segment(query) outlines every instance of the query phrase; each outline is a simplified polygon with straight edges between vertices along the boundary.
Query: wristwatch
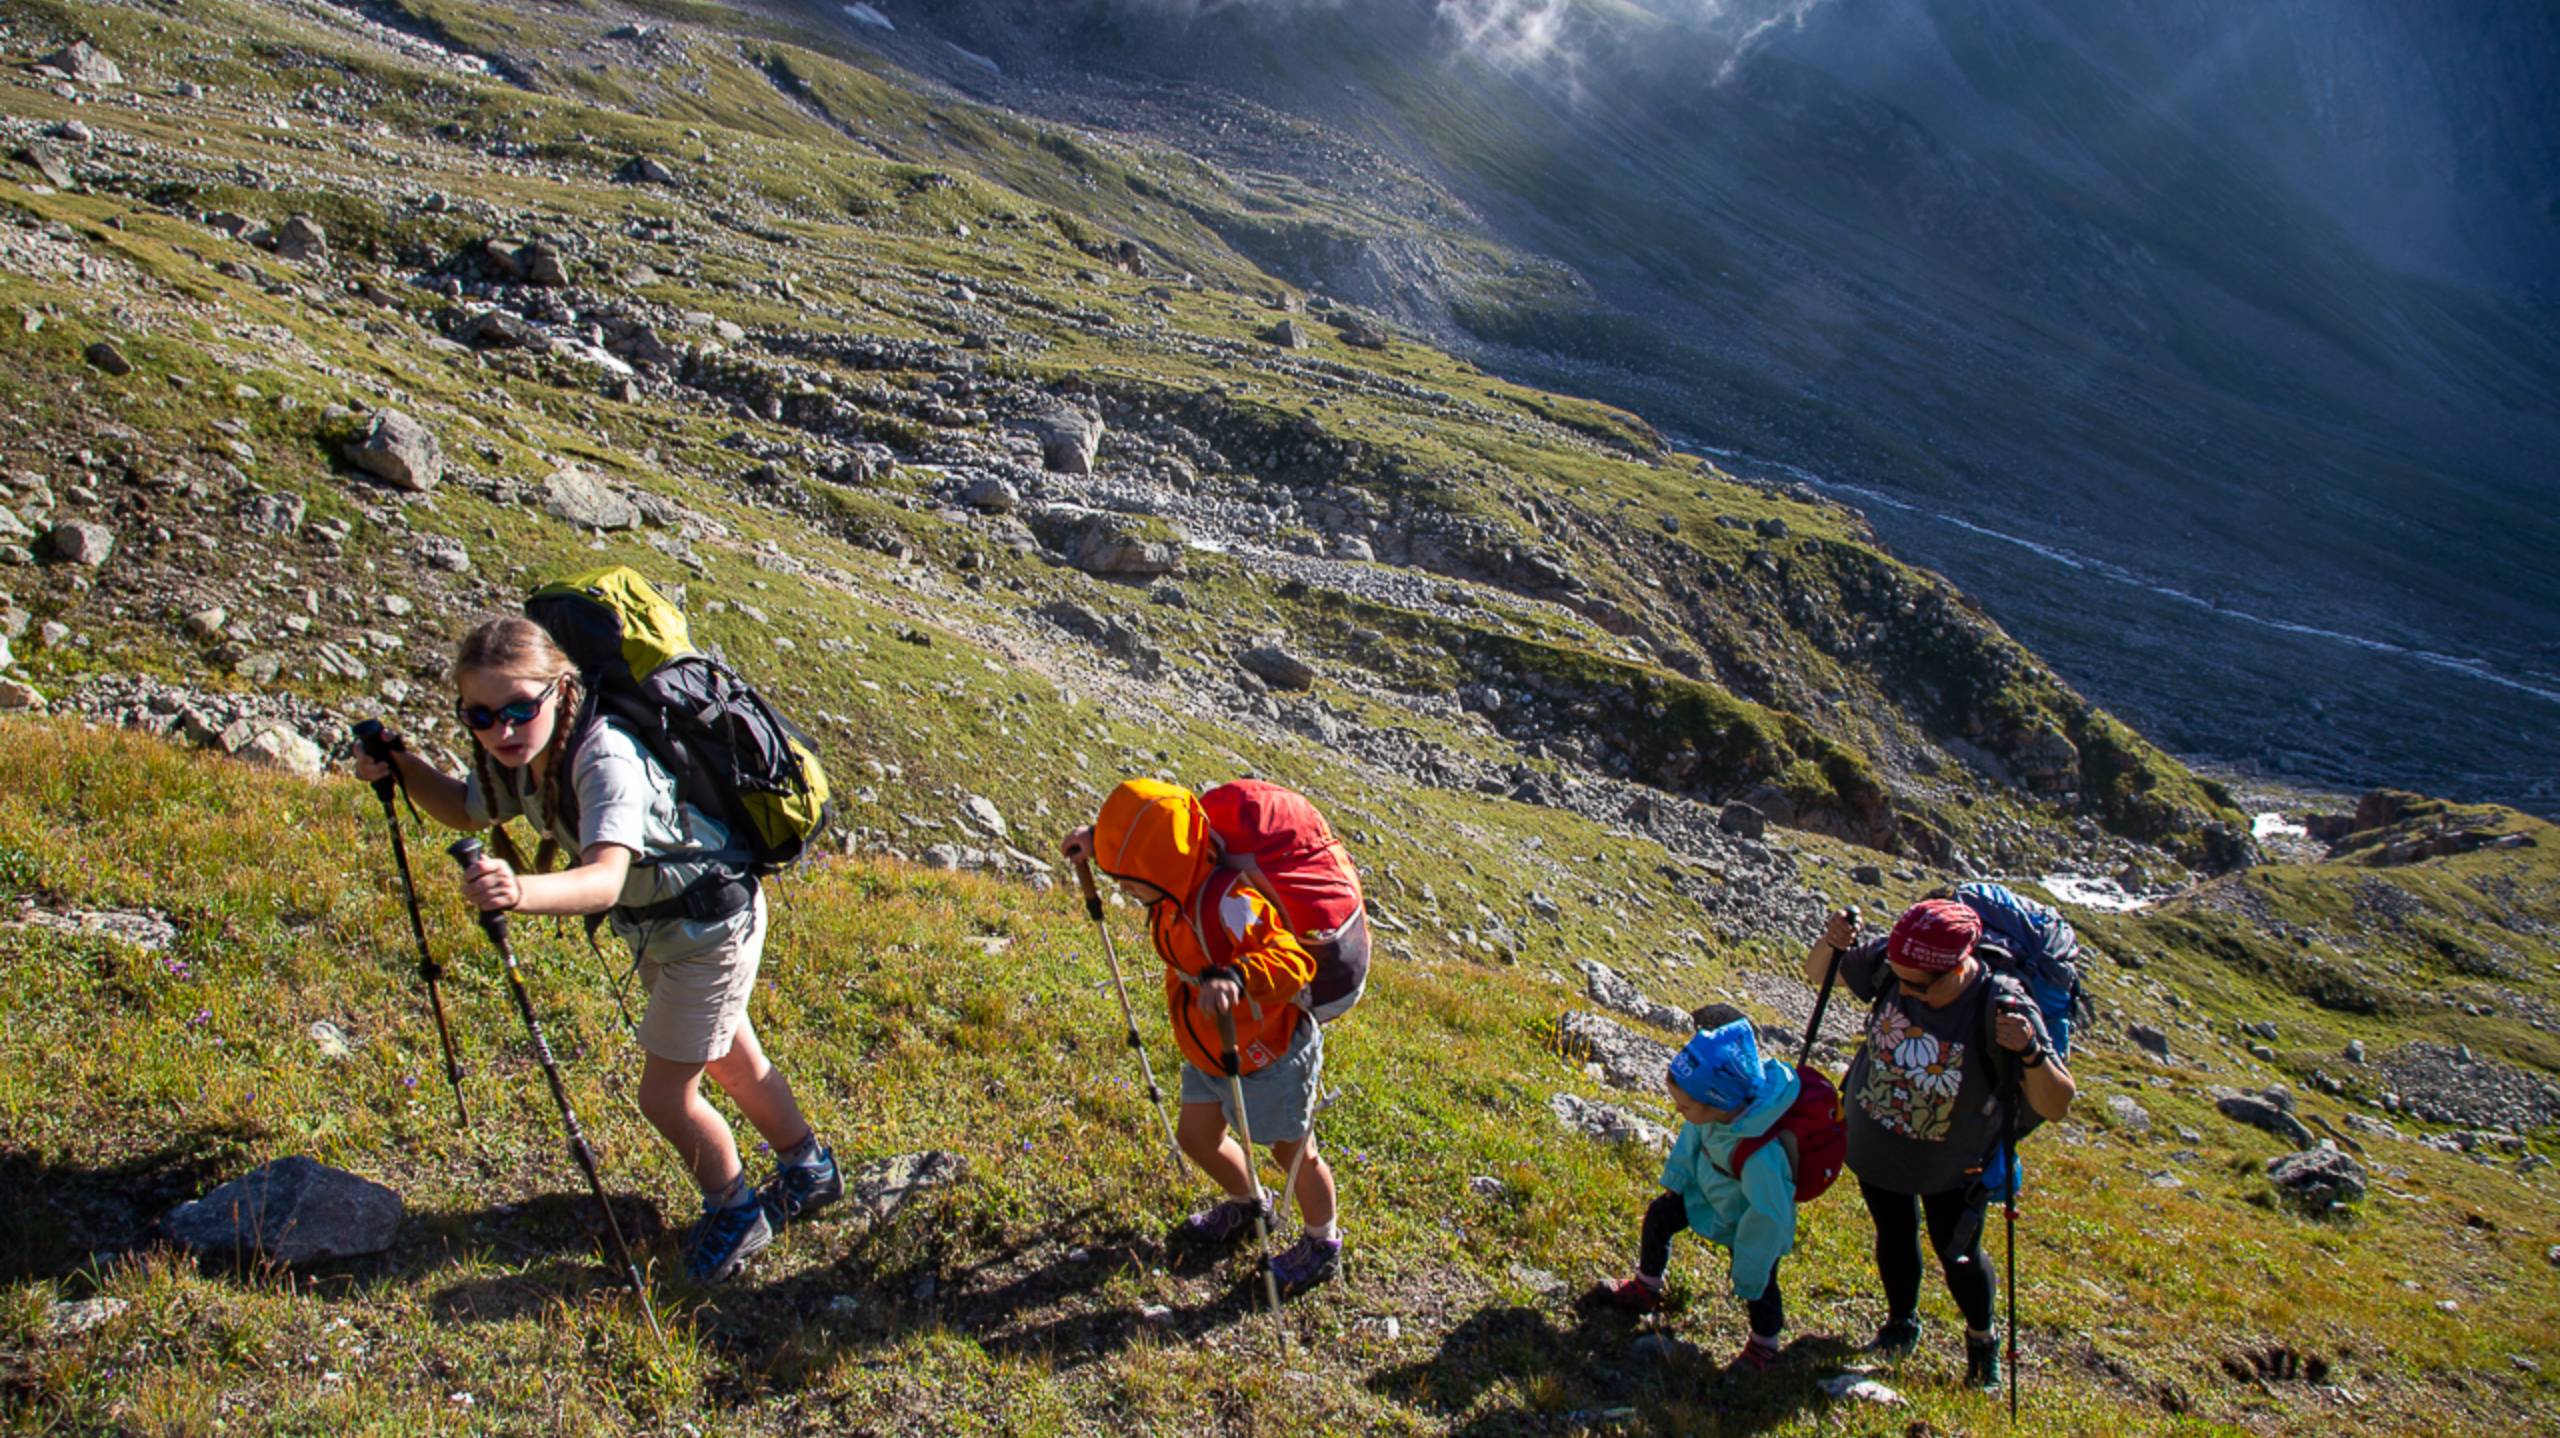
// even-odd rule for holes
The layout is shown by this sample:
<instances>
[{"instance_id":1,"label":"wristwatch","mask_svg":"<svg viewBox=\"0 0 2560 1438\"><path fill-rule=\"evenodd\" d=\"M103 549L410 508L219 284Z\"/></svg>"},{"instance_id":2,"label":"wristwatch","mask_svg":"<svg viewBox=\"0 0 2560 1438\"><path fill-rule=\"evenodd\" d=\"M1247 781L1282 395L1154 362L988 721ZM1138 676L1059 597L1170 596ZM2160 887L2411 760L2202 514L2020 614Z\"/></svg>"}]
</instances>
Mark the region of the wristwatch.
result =
<instances>
[{"instance_id":1,"label":"wristwatch","mask_svg":"<svg viewBox=\"0 0 2560 1438\"><path fill-rule=\"evenodd\" d=\"M2044 1066L2049 1056L2045 1048L2039 1046L2026 1054L2022 1055L2020 1061L2023 1067L2032 1069Z\"/></svg>"}]
</instances>

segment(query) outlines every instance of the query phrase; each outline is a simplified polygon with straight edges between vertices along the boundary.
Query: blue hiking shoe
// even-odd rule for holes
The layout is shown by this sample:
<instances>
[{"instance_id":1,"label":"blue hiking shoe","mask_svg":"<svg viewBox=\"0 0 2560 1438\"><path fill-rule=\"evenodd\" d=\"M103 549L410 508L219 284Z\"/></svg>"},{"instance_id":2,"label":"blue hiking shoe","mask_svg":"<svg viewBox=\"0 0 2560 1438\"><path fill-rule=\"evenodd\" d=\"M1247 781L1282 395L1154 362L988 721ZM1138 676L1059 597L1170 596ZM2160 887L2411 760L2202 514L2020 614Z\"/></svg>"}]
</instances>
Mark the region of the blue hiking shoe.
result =
<instances>
[{"instance_id":1,"label":"blue hiking shoe","mask_svg":"<svg viewBox=\"0 0 2560 1438\"><path fill-rule=\"evenodd\" d=\"M687 1273L695 1283L706 1286L722 1283L741 1270L749 1258L771 1244L773 1233L761 1203L749 1202L706 1212L689 1236L685 1260Z\"/></svg>"},{"instance_id":2,"label":"blue hiking shoe","mask_svg":"<svg viewBox=\"0 0 2560 1438\"><path fill-rule=\"evenodd\" d=\"M758 1199L770 1227L778 1231L790 1223L807 1218L843 1196L843 1184L832 1150L821 1144L812 1163L779 1165L774 1177L758 1191Z\"/></svg>"},{"instance_id":3,"label":"blue hiking shoe","mask_svg":"<svg viewBox=\"0 0 2560 1438\"><path fill-rule=\"evenodd\" d=\"M1272 1260L1272 1274L1281 1295L1285 1297L1295 1296L1328 1280L1338 1271L1342 1245L1339 1240L1329 1241L1302 1235L1292 1246Z\"/></svg>"}]
</instances>

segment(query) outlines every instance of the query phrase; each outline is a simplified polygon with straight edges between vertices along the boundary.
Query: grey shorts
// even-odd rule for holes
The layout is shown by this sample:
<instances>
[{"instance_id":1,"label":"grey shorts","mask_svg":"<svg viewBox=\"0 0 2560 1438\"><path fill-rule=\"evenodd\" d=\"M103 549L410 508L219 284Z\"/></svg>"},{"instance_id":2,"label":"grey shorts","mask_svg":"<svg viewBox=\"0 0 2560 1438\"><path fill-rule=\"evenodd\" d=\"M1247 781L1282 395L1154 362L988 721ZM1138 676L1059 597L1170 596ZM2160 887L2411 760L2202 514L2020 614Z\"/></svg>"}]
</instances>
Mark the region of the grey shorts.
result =
<instances>
[{"instance_id":1,"label":"grey shorts","mask_svg":"<svg viewBox=\"0 0 2560 1438\"><path fill-rule=\"evenodd\" d=\"M1287 1053L1279 1060L1240 1079L1252 1137L1260 1145L1301 1140L1309 1131L1320 1080L1322 1045L1320 1024L1302 1018ZM1214 1104L1220 1107L1230 1127L1235 1126L1228 1079L1185 1062L1180 1085L1180 1100L1183 1105Z\"/></svg>"}]
</instances>

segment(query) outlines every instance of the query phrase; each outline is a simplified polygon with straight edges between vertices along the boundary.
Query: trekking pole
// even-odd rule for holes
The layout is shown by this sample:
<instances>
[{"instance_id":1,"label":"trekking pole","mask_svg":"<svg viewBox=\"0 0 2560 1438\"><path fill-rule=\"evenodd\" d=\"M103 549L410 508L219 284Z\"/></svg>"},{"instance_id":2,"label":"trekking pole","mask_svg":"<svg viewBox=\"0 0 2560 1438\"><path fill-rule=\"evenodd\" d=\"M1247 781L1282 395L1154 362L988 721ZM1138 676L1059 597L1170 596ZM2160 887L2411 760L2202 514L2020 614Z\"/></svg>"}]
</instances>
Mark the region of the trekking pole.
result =
<instances>
[{"instance_id":1,"label":"trekking pole","mask_svg":"<svg viewBox=\"0 0 2560 1438\"><path fill-rule=\"evenodd\" d=\"M2020 1356L2017 1346L2017 1264L2016 1243L2017 1200L2022 1183L2017 1167L2018 1105L2023 1099L2023 1076L2013 1067L2008 1083L2011 1091L2004 1121L2004 1142L2007 1169L2006 1222L2006 1290L2009 1409L2013 1427L2017 1419L2019 1402L2018 1375Z\"/></svg>"},{"instance_id":2,"label":"trekking pole","mask_svg":"<svg viewBox=\"0 0 2560 1438\"><path fill-rule=\"evenodd\" d=\"M1103 907L1088 859L1077 858L1076 869L1087 912L1099 931L1107 955L1113 986L1125 1019L1127 1045L1138 1058L1152 1104L1158 1115L1167 1145L1166 1154L1173 1177L1179 1182L1184 1172L1180 1149L1134 1017L1116 954L1116 945L1104 917Z\"/></svg>"},{"instance_id":3,"label":"trekking pole","mask_svg":"<svg viewBox=\"0 0 2560 1438\"><path fill-rule=\"evenodd\" d=\"M1269 1206L1263 1199L1241 1077L1238 1043L1231 1010L1217 1015L1222 1046L1221 1061L1226 1073L1237 1126L1243 1143L1243 1158L1256 1207L1256 1229L1260 1250L1259 1263L1284 1363L1290 1350L1285 1320L1281 1312L1276 1277L1272 1267Z\"/></svg>"},{"instance_id":4,"label":"trekking pole","mask_svg":"<svg viewBox=\"0 0 2560 1438\"><path fill-rule=\"evenodd\" d=\"M571 1105L553 1055L537 1019L508 938L508 915L503 911L481 911L479 921L497 949L512 992L534 1046L535 1053L563 1119L571 1154L582 1170L635 1296L640 1304L654 1338L664 1339L639 1271L602 1186L594 1152ZM486 851L480 840L466 837L450 845L447 852L467 871L482 860Z\"/></svg>"},{"instance_id":5,"label":"trekking pole","mask_svg":"<svg viewBox=\"0 0 2560 1438\"><path fill-rule=\"evenodd\" d=\"M1287 1168L1279 1207L1283 1210L1296 1199L1295 1186L1303 1163L1314 1142L1314 1120L1340 1095L1324 1093L1322 1086L1322 1061L1320 1053L1309 1077L1312 1096L1308 1110L1306 1130L1298 1149ZM1311 1012L1303 1016L1306 1023L1313 1024L1317 1022ZM1304 1205L1300 1201L1299 1209L1302 1228L1305 1221Z\"/></svg>"},{"instance_id":6,"label":"trekking pole","mask_svg":"<svg viewBox=\"0 0 2560 1438\"><path fill-rule=\"evenodd\" d=\"M441 965L432 960L402 830L392 798L398 773L393 757L396 742L379 720L368 720L353 727L353 736L369 758L392 767L392 773L371 783L386 817L397 869L402 880L419 959L417 973L424 982L439 1035L447 1076L455 1098L459 1126L468 1130L470 1123L462 1087L462 1073L440 993Z\"/></svg>"},{"instance_id":7,"label":"trekking pole","mask_svg":"<svg viewBox=\"0 0 2560 1438\"><path fill-rule=\"evenodd\" d=\"M1837 979L1842 952L1835 949L1825 975L1797 1062L1797 1067L1801 1068L1808 1062ZM1852 905L1845 910L1853 925L1858 921L1859 907Z\"/></svg>"}]
</instances>

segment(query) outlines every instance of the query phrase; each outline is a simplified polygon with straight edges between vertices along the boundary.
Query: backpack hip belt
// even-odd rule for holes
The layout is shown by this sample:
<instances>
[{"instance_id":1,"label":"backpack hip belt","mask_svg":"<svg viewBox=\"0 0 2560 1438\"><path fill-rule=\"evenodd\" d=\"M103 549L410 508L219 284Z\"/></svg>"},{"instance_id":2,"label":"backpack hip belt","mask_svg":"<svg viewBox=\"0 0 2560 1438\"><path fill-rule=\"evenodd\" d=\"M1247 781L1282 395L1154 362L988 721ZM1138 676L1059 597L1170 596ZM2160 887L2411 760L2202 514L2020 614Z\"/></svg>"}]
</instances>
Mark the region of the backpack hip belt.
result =
<instances>
[{"instance_id":1,"label":"backpack hip belt","mask_svg":"<svg viewBox=\"0 0 2560 1438\"><path fill-rule=\"evenodd\" d=\"M631 923L644 925L678 918L705 924L724 920L752 906L759 886L753 878L717 873L705 876L674 897L645 905L617 906L613 912Z\"/></svg>"}]
</instances>

